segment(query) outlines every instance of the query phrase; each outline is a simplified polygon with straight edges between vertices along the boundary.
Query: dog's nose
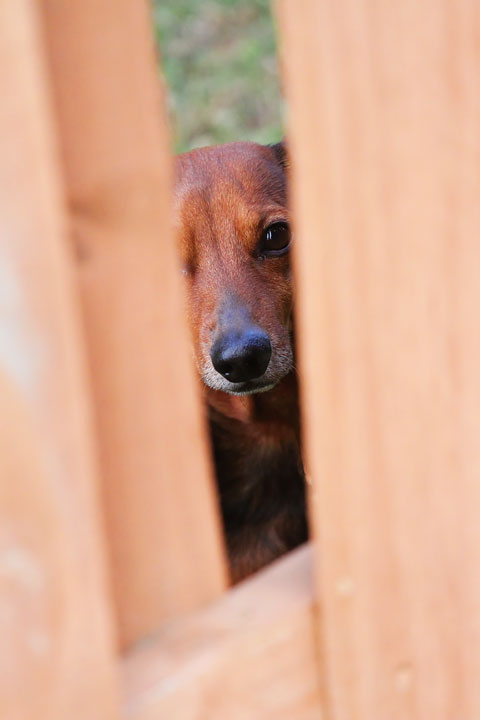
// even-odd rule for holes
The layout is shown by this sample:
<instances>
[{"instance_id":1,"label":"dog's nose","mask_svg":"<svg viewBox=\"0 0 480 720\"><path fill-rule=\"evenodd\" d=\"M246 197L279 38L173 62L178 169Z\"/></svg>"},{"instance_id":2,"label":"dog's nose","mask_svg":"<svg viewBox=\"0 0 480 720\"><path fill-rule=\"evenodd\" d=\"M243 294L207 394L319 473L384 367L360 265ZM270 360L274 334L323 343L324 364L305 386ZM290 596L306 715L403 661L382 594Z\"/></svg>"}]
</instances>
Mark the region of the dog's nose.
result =
<instances>
[{"instance_id":1,"label":"dog's nose","mask_svg":"<svg viewBox=\"0 0 480 720\"><path fill-rule=\"evenodd\" d=\"M232 383L241 383L261 377L265 372L269 363L272 349L268 335L259 328L250 328L241 332L227 332L220 336L215 342L211 350L211 358L215 370Z\"/></svg>"}]
</instances>

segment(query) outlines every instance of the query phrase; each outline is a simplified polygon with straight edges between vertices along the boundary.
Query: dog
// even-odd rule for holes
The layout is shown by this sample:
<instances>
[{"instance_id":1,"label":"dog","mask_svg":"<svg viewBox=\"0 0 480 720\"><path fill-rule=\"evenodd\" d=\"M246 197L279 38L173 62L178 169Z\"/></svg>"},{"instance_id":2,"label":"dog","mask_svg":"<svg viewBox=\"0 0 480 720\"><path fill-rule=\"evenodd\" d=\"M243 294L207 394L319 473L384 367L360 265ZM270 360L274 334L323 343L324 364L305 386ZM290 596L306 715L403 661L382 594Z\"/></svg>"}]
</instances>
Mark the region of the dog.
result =
<instances>
[{"instance_id":1,"label":"dog","mask_svg":"<svg viewBox=\"0 0 480 720\"><path fill-rule=\"evenodd\" d=\"M266 146L254 143L239 142L220 146L202 148L177 156L175 168L174 216L183 273L187 287L187 311L196 366L203 384L232 580L236 583L307 539L304 476L301 453L297 382L294 363L293 302L292 276L289 256L292 238L287 192L288 161L284 143Z\"/></svg>"}]
</instances>

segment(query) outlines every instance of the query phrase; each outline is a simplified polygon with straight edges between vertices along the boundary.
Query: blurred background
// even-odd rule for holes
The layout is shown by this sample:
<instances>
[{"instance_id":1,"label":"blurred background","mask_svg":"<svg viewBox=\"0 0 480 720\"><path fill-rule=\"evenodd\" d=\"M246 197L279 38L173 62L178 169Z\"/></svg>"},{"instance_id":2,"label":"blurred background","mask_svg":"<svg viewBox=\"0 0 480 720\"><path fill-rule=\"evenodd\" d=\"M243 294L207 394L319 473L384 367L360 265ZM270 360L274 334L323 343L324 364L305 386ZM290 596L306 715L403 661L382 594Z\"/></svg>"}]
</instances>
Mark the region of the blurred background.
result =
<instances>
[{"instance_id":1,"label":"blurred background","mask_svg":"<svg viewBox=\"0 0 480 720\"><path fill-rule=\"evenodd\" d=\"M269 0L170 0L153 0L155 28L161 51L163 69L169 88L169 107L175 152L182 152L196 147L239 140L248 140L264 143L275 142L283 136L283 104L280 93L274 30Z\"/></svg>"}]
</instances>

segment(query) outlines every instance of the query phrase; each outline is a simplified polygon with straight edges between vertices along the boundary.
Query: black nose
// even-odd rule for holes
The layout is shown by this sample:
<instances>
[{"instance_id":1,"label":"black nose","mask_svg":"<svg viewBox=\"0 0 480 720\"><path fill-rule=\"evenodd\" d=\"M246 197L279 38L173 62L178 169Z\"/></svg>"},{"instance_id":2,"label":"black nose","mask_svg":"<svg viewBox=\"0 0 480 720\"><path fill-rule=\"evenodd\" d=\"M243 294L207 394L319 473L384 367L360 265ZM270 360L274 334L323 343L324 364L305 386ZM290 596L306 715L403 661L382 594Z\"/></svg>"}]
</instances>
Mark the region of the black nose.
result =
<instances>
[{"instance_id":1,"label":"black nose","mask_svg":"<svg viewBox=\"0 0 480 720\"><path fill-rule=\"evenodd\" d=\"M227 332L220 336L215 342L211 350L211 357L214 369L232 383L240 383L261 377L267 369L271 355L271 344L268 335L259 328L254 327L238 332Z\"/></svg>"}]
</instances>

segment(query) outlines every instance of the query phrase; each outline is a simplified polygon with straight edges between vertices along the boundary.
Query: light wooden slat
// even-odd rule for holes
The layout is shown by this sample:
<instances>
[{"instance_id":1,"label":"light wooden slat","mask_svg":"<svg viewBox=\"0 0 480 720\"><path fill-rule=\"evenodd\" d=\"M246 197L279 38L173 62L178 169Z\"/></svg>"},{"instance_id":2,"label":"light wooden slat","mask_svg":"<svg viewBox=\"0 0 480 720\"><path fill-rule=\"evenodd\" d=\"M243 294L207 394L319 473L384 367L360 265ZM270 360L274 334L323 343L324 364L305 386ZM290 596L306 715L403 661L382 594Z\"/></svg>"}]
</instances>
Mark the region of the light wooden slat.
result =
<instances>
[{"instance_id":1,"label":"light wooden slat","mask_svg":"<svg viewBox=\"0 0 480 720\"><path fill-rule=\"evenodd\" d=\"M111 611L107 598L103 551L99 526L85 365L80 347L79 318L65 245L65 224L51 131L51 115L46 99L46 86L37 19L31 1L0 2L0 278L0 717L9 720L106 720L117 716Z\"/></svg>"},{"instance_id":2,"label":"light wooden slat","mask_svg":"<svg viewBox=\"0 0 480 720\"><path fill-rule=\"evenodd\" d=\"M105 488L104 492L122 645L126 646L153 630L162 619L193 608L215 597L226 586L226 572L217 513L204 446L204 435L180 297L180 279L170 226L170 172L163 104L158 80L147 3L142 0L48 0L42 3L48 40L70 202L72 227L87 332Z\"/></svg>"},{"instance_id":3,"label":"light wooden slat","mask_svg":"<svg viewBox=\"0 0 480 720\"><path fill-rule=\"evenodd\" d=\"M238 586L208 608L166 625L159 634L143 647L136 650L125 660L123 678L125 693L124 717L134 720L155 720L159 718L174 718L178 720L254 720L320 720L320 702L313 627L313 592L311 576L311 550L305 546Z\"/></svg>"},{"instance_id":4,"label":"light wooden slat","mask_svg":"<svg viewBox=\"0 0 480 720\"><path fill-rule=\"evenodd\" d=\"M294 168L294 204L297 220L296 267L299 287L302 383L308 459L315 486L313 514L318 546L318 592L322 610L320 644L323 650L327 713L334 720L476 720L480 715L480 334L477 327L480 304L480 54L480 6L472 0L382 2L349 0L304 0L280 0L277 6L283 43L283 65L290 111L289 135Z\"/></svg>"}]
</instances>

